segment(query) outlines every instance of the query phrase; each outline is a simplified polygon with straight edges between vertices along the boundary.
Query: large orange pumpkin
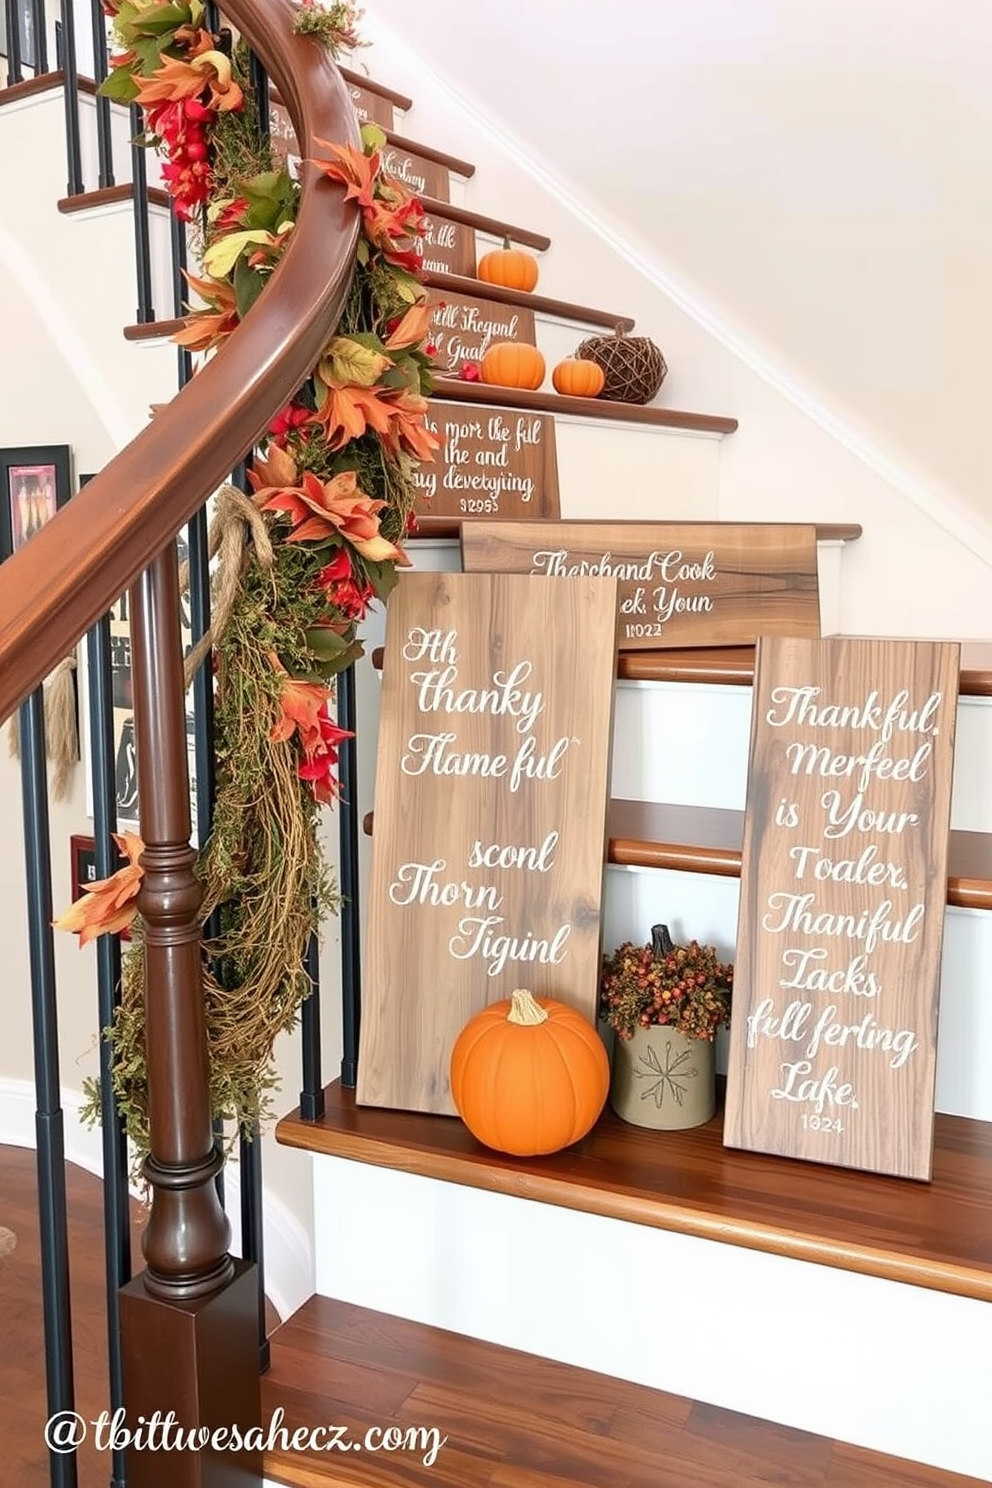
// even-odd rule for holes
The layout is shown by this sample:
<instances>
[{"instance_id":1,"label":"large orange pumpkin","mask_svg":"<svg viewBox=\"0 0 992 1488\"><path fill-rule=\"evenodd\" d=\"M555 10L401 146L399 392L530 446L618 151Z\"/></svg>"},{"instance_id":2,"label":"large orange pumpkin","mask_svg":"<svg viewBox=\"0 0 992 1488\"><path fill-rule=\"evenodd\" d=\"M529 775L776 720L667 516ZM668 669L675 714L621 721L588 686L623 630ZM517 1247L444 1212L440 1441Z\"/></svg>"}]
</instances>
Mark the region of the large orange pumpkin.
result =
<instances>
[{"instance_id":1,"label":"large orange pumpkin","mask_svg":"<svg viewBox=\"0 0 992 1488\"><path fill-rule=\"evenodd\" d=\"M546 368L544 357L536 346L522 342L498 342L489 348L482 359L480 371L483 381L501 386L531 390L539 389L544 379Z\"/></svg>"},{"instance_id":2,"label":"large orange pumpkin","mask_svg":"<svg viewBox=\"0 0 992 1488\"><path fill-rule=\"evenodd\" d=\"M531 255L520 250L512 248L508 239L504 239L503 248L486 253L478 263L477 277L485 282L524 292L532 292L538 280L538 267L536 259Z\"/></svg>"},{"instance_id":3,"label":"large orange pumpkin","mask_svg":"<svg viewBox=\"0 0 992 1488\"><path fill-rule=\"evenodd\" d=\"M595 362L576 358L571 358L563 361L554 368L552 376L553 386L558 393L566 396L596 398L602 391L606 380L604 370Z\"/></svg>"},{"instance_id":4,"label":"large orange pumpkin","mask_svg":"<svg viewBox=\"0 0 992 1488\"><path fill-rule=\"evenodd\" d=\"M450 1071L452 1098L463 1121L476 1138L490 1148L517 1156L534 1156L558 1151L585 1137L601 1113L610 1083L609 1059L595 1028L579 1012L553 999L534 999L529 991L517 989L509 1000L490 1005L470 1020L456 1039L452 1052Z\"/></svg>"}]
</instances>

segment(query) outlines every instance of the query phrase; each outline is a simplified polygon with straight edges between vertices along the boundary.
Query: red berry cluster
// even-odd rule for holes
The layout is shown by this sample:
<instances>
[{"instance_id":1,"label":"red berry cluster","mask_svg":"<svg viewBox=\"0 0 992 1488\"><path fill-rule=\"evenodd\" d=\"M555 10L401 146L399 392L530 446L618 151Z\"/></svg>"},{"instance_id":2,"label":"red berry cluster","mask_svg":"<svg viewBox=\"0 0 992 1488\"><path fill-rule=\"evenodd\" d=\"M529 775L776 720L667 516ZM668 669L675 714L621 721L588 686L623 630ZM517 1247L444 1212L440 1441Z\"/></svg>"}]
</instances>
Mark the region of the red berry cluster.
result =
<instances>
[{"instance_id":1,"label":"red berry cluster","mask_svg":"<svg viewBox=\"0 0 992 1488\"><path fill-rule=\"evenodd\" d=\"M176 204L177 215L188 221L194 209L209 200L213 182L208 133L215 111L196 98L186 98L150 107L147 114L149 132L161 140L167 152L168 160L161 170L169 192Z\"/></svg>"}]
</instances>

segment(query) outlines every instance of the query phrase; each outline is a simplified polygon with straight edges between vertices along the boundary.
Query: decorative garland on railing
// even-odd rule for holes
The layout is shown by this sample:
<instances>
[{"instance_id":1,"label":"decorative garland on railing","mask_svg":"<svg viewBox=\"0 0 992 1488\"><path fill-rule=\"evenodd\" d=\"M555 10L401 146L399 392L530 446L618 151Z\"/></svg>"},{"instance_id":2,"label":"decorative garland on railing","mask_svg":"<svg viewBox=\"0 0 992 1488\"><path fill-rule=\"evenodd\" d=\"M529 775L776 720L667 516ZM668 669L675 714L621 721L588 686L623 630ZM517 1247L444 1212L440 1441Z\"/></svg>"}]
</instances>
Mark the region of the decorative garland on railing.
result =
<instances>
[{"instance_id":1,"label":"decorative garland on railing","mask_svg":"<svg viewBox=\"0 0 992 1488\"><path fill-rule=\"evenodd\" d=\"M354 279L339 325L305 384L273 422L249 473L253 496L226 491L218 509L216 543L221 555L214 609L217 786L212 831L198 858L205 921L215 912L221 929L204 951L204 992L215 1112L250 1132L267 1110L274 1038L293 1025L310 986L303 961L310 936L337 896L316 840L320 807L337 798L337 751L343 736L332 719L333 676L362 654L357 630L374 599L385 600L405 559L401 545L411 525L417 462L432 458L437 443L424 426L431 361L425 342L429 319L413 238L423 228L420 205L381 169L382 132L369 125L363 131L364 154L347 145L315 140L314 166L344 186L363 214ZM259 131L246 47L204 30L200 0L110 0L121 45L101 92L143 106L147 142L165 151L164 177L178 215L199 226L201 275L186 277L202 304L175 339L194 354L214 351L256 302L291 237L299 206L299 186L275 159ZM147 1149L141 924L124 962L121 1008L112 1031L115 1089L138 1152ZM141 879L139 838L118 838L129 866L91 889L55 923L87 940L130 923ZM324 9L304 4L295 25L332 48L357 44L355 7L343 2Z\"/></svg>"}]
</instances>

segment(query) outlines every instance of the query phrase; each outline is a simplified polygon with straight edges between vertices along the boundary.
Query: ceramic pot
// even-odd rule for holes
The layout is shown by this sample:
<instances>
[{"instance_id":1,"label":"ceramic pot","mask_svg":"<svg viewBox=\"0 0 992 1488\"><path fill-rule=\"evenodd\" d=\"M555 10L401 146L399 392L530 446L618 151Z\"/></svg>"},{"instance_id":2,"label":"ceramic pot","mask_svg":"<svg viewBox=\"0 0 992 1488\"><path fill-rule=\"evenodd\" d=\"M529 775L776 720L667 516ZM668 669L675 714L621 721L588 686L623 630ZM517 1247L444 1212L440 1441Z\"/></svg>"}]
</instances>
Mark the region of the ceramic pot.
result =
<instances>
[{"instance_id":1,"label":"ceramic pot","mask_svg":"<svg viewBox=\"0 0 992 1488\"><path fill-rule=\"evenodd\" d=\"M665 1025L636 1029L630 1040L615 1039L613 1054L610 1102L615 1113L629 1123L656 1129L670 1130L691 1128L705 1123L713 1117L716 1107L715 1078L715 1048L712 1041L688 1038Z\"/></svg>"}]
</instances>

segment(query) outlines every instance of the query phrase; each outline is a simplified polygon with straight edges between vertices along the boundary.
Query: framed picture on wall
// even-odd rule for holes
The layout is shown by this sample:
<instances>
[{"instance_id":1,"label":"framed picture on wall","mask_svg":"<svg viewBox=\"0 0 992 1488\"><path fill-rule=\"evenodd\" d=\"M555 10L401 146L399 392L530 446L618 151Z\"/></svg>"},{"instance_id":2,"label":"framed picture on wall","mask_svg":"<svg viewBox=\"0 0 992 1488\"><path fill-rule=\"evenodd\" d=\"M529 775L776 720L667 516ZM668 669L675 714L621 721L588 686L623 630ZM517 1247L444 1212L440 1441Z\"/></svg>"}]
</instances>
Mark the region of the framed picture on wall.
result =
<instances>
[{"instance_id":1,"label":"framed picture on wall","mask_svg":"<svg viewBox=\"0 0 992 1488\"><path fill-rule=\"evenodd\" d=\"M70 447L65 445L0 449L0 561L10 556L33 537L68 500L71 493L70 478Z\"/></svg>"}]
</instances>

